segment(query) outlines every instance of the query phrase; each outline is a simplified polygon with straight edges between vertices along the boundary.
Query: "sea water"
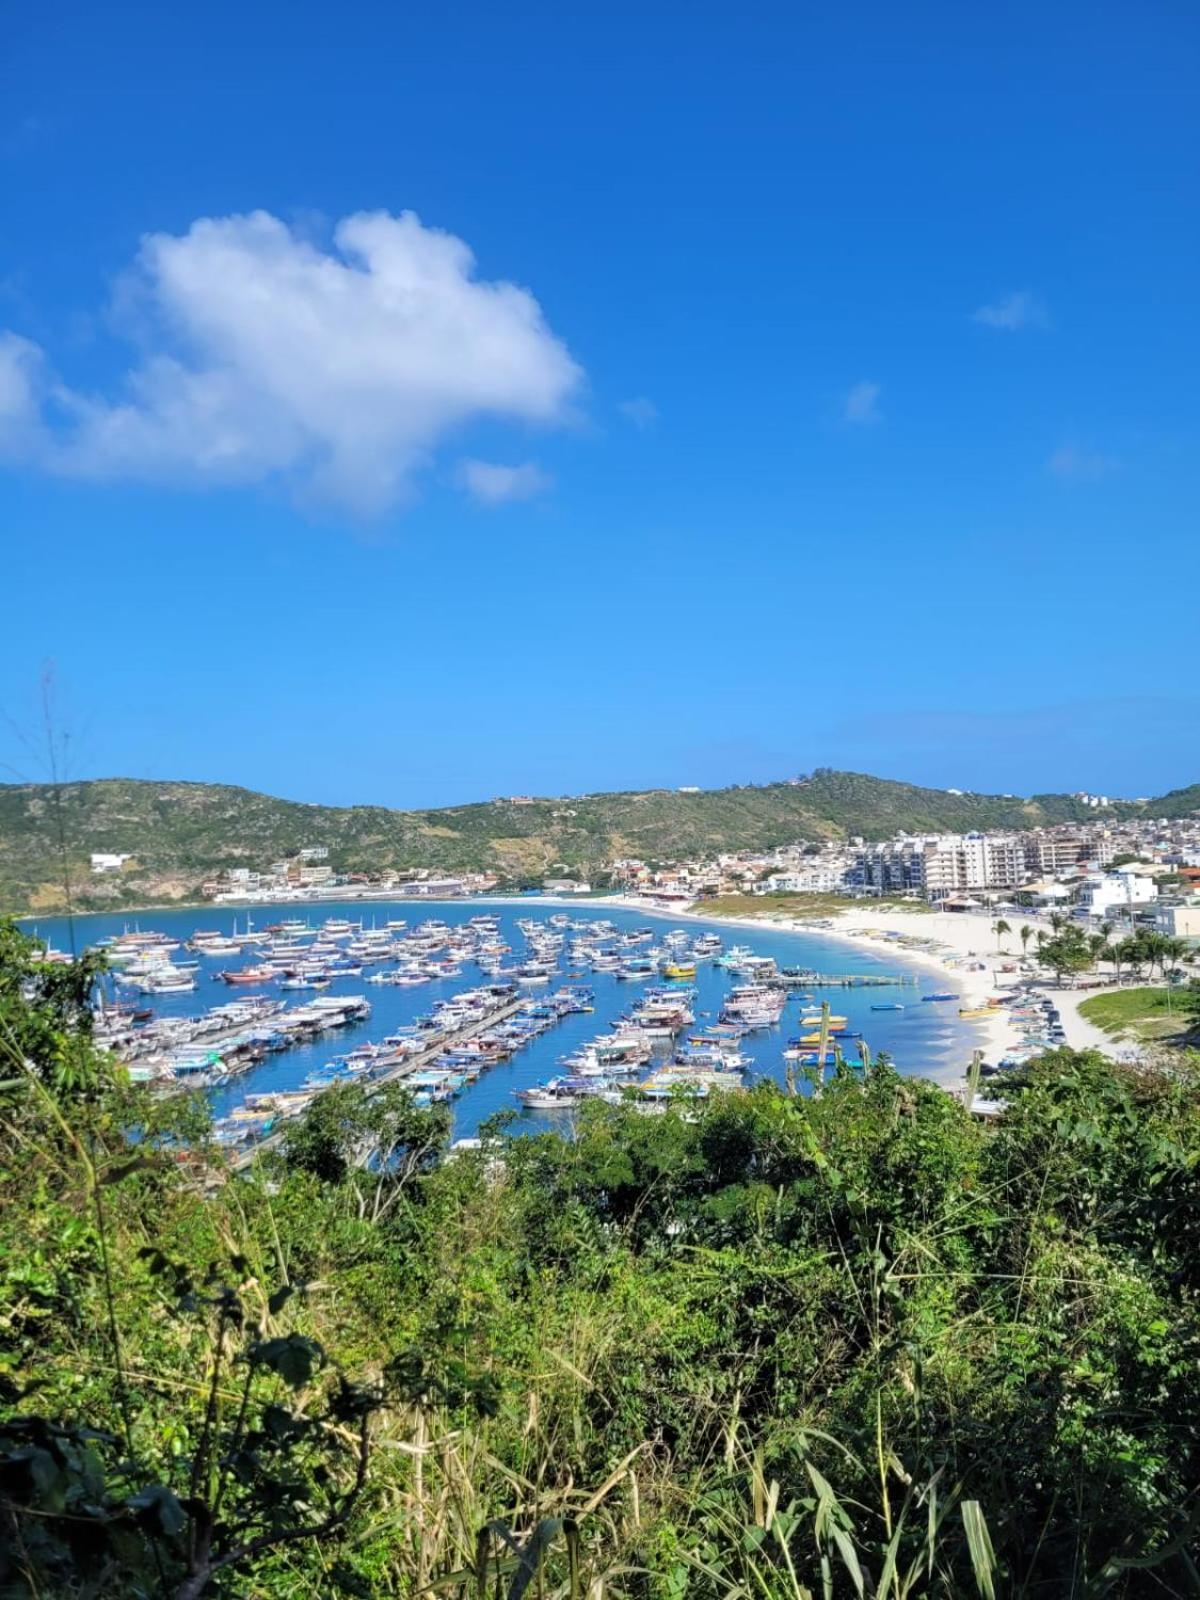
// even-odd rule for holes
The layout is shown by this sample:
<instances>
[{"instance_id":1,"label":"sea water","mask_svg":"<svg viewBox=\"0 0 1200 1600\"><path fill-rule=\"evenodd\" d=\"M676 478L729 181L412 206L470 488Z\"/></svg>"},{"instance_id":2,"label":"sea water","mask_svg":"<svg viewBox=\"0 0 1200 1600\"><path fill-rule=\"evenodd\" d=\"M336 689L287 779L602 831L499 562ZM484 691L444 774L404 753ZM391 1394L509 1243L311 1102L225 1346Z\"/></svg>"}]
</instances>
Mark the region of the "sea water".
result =
<instances>
[{"instance_id":1,"label":"sea water","mask_svg":"<svg viewBox=\"0 0 1200 1600\"><path fill-rule=\"evenodd\" d=\"M725 950L738 943L785 966L839 974L904 974L910 981L892 986L804 989L790 996L777 1027L744 1036L740 1049L751 1058L745 1081L764 1076L783 1083L787 1067L782 1055L788 1038L801 1032L799 1017L825 1000L878 1052L886 1050L902 1073L948 1079L965 1070L980 1036L949 1004L921 1003L920 994L947 990L945 974L906 965L885 947L868 950L820 934L751 928L585 902L565 907L533 898L519 901L364 901L209 907L75 917L72 934L77 949L125 931L162 932L182 942L200 929L229 935L251 918L256 929L302 917L315 929L328 917L381 928L391 919L404 919L410 929L431 918L456 926L484 913L497 916L501 938L512 947L504 966L518 965L529 949L517 921L564 915L581 922L608 921L620 931L653 928L656 944L675 926L694 936L710 930L721 935ZM378 1041L431 1010L435 1001L494 980L467 961L459 976L409 988L367 983L367 976L384 968L368 966L359 978L333 979L325 995L365 995L372 1007L369 1019L267 1058L208 1095L215 1115L224 1116L252 1093L298 1088L309 1073L362 1043ZM595 1011L567 1016L509 1060L492 1066L454 1102L454 1135L468 1137L494 1112L519 1108L513 1094L563 1072L562 1059L603 1033L635 1004L647 985L583 967L569 980L565 949L558 978L519 993L535 1000L570 980L591 988L595 996ZM220 1003L262 993L299 1006L312 998L310 991L281 991L277 983L229 987L216 976L223 969L253 964L259 959L251 946L241 955L210 958L176 950L171 959L200 962L193 993L131 997L161 1016L193 1016ZM708 960L697 964L695 1033L714 1023L730 985L743 980ZM61 949L71 949L72 930L64 918L26 920L23 927ZM520 1111L514 1132L565 1125L565 1113ZM903 1004L903 1011L872 1011L872 1006L888 1002ZM846 1057L857 1059L858 1041L846 1041ZM813 1003L800 1005L799 994L811 994Z\"/></svg>"}]
</instances>

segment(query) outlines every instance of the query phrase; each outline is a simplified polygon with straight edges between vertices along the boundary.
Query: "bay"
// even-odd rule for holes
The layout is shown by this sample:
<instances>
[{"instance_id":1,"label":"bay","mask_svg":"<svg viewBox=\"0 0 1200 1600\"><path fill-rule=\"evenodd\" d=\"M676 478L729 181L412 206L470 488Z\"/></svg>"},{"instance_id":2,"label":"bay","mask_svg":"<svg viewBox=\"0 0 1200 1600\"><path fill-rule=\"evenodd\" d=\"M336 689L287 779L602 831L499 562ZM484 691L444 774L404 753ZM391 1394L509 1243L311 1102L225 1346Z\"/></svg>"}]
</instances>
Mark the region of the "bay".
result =
<instances>
[{"instance_id":1,"label":"bay","mask_svg":"<svg viewBox=\"0 0 1200 1600\"><path fill-rule=\"evenodd\" d=\"M72 924L76 948L129 930L158 931L183 941L199 929L231 934L251 917L256 928L303 916L315 929L328 917L382 928L389 919L404 919L411 928L432 917L452 927L485 913L498 917L501 935L519 959L528 949L517 919L545 921L556 914L581 922L607 921L621 931L653 927L657 939L674 927L719 933L727 949L737 942L784 965L830 973L901 974L917 980L894 986L811 990L865 1036L873 1051L886 1051L904 1073L946 1080L967 1067L977 1031L957 1017L954 1005L922 1004L919 995L946 989L945 976L921 967L904 965L890 950L864 950L819 934L744 927L586 902L565 906L532 897L523 900L357 901L188 908L80 916ZM209 1095L215 1116L226 1115L249 1094L297 1088L311 1071L362 1042L377 1041L429 1012L434 1002L489 980L470 962L458 976L407 989L366 983L365 976L334 980L328 995L366 995L373 1010L364 1022L268 1058ZM595 991L595 1011L569 1016L510 1060L490 1068L454 1102L455 1136L468 1138L493 1112L518 1108L513 1092L540 1083L562 1069L560 1060L610 1028L636 1001L642 985L618 980L612 973L584 971L577 980ZM138 998L161 1016L191 1016L227 1000L259 992L303 1002L270 984L246 990L227 987L217 975L221 968L250 964L254 956L202 958L193 993ZM786 1038L799 1032L800 1003L792 996L777 1028L748 1035L742 1047L753 1063L747 1074L784 1081ZM714 1021L734 977L707 961L697 969L696 1030ZM59 948L71 948L72 929L64 918L43 918L23 925ZM565 1125L564 1112L521 1112L513 1132ZM875 1012L871 1006L895 1000L903 1011Z\"/></svg>"}]
</instances>

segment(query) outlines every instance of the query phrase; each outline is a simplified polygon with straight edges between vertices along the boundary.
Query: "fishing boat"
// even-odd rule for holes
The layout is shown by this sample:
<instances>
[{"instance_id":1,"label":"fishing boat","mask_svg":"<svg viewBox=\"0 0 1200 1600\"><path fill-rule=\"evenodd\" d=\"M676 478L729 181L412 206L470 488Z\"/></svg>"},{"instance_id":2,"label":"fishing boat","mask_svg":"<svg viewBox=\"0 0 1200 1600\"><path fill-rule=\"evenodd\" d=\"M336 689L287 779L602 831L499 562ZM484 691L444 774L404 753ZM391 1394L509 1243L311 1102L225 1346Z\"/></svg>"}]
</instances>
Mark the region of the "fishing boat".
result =
<instances>
[{"instance_id":1,"label":"fishing boat","mask_svg":"<svg viewBox=\"0 0 1200 1600\"><path fill-rule=\"evenodd\" d=\"M874 1012L899 1012L905 1009L903 1004L896 1002L881 1002L877 1003L873 1003L870 1008Z\"/></svg>"},{"instance_id":2,"label":"fishing boat","mask_svg":"<svg viewBox=\"0 0 1200 1600\"><path fill-rule=\"evenodd\" d=\"M549 1110L568 1109L578 1104L580 1097L579 1092L567 1086L569 1080L555 1079L544 1084L523 1090L514 1091L514 1096L525 1109Z\"/></svg>"},{"instance_id":3,"label":"fishing boat","mask_svg":"<svg viewBox=\"0 0 1200 1600\"><path fill-rule=\"evenodd\" d=\"M147 974L133 985L137 992L144 995L169 994L191 992L196 988L192 972L167 966Z\"/></svg>"},{"instance_id":4,"label":"fishing boat","mask_svg":"<svg viewBox=\"0 0 1200 1600\"><path fill-rule=\"evenodd\" d=\"M947 1002L952 1001L957 998L956 994L949 992L943 993L932 993L921 996L923 1002Z\"/></svg>"},{"instance_id":5,"label":"fishing boat","mask_svg":"<svg viewBox=\"0 0 1200 1600\"><path fill-rule=\"evenodd\" d=\"M666 962L662 968L662 976L666 979L672 981L689 981L695 979L697 972L695 961L679 960Z\"/></svg>"}]
</instances>

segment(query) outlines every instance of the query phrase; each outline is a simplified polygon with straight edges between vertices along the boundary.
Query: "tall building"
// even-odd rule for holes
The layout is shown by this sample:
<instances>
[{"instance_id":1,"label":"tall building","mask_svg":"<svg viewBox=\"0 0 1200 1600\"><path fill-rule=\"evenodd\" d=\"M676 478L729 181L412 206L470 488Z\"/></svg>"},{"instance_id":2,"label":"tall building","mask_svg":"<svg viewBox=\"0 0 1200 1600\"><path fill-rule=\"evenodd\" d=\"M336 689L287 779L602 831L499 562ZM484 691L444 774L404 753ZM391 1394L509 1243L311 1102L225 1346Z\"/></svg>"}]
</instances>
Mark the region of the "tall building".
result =
<instances>
[{"instance_id":1,"label":"tall building","mask_svg":"<svg viewBox=\"0 0 1200 1600\"><path fill-rule=\"evenodd\" d=\"M901 839L864 848L857 857L855 876L862 885L885 892L918 892L933 900L944 899L962 891L1017 888L1029 878L1025 846L1021 835L972 833L965 835L934 835Z\"/></svg>"}]
</instances>

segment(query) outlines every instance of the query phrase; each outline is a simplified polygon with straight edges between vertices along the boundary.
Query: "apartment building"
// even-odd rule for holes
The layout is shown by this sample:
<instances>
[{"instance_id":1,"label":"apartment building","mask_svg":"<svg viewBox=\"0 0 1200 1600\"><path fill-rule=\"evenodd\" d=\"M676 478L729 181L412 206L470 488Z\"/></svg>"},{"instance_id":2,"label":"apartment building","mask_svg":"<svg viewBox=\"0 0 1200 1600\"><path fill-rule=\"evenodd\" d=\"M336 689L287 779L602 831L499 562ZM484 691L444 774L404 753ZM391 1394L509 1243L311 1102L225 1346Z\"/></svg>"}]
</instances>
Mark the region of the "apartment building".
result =
<instances>
[{"instance_id":1,"label":"apartment building","mask_svg":"<svg viewBox=\"0 0 1200 1600\"><path fill-rule=\"evenodd\" d=\"M972 833L965 835L933 835L895 840L884 844L868 846L859 852L854 871L855 880L865 887L884 892L917 892L932 900L941 900L961 891L1015 889L1027 880L1028 870L1024 840L1021 835Z\"/></svg>"},{"instance_id":2,"label":"apartment building","mask_svg":"<svg viewBox=\"0 0 1200 1600\"><path fill-rule=\"evenodd\" d=\"M1081 886L1075 913L1078 917L1105 920L1112 917L1135 916L1137 911L1156 901L1158 894L1157 887L1153 879L1131 870L1119 869L1101 876L1097 875L1088 878Z\"/></svg>"}]
</instances>

